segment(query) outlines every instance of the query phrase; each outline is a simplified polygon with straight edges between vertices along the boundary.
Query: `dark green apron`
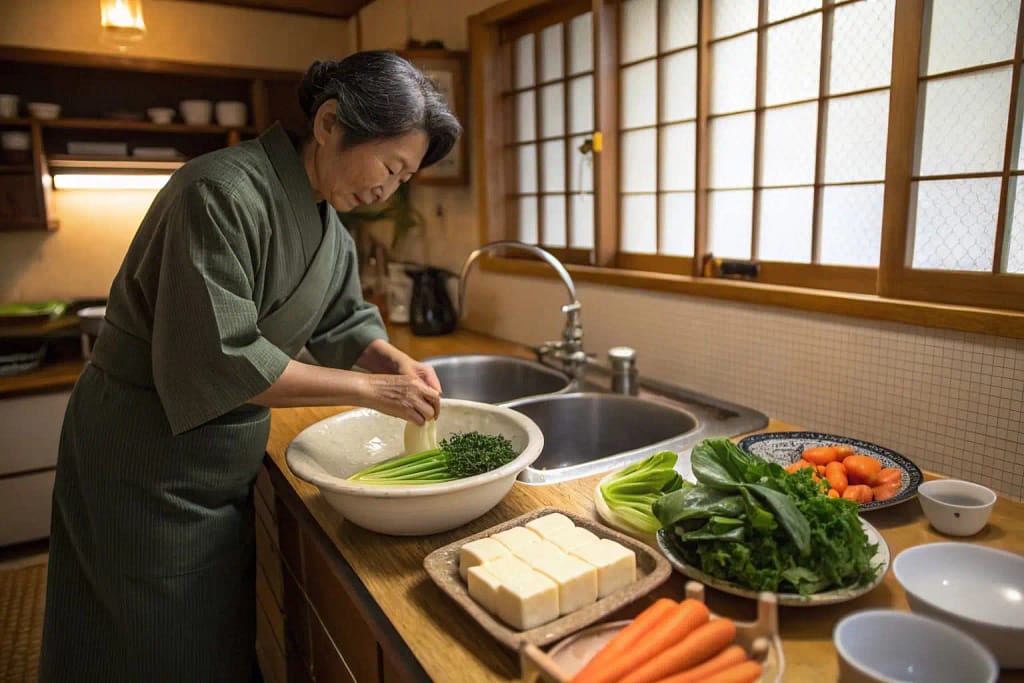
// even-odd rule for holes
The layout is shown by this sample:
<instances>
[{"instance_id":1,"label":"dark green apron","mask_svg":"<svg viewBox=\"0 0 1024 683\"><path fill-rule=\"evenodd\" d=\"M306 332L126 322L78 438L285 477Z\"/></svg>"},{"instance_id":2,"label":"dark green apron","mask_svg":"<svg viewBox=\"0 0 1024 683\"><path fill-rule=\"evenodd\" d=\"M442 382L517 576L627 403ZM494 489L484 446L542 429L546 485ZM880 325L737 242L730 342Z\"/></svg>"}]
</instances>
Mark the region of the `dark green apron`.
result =
<instances>
[{"instance_id":1,"label":"dark green apron","mask_svg":"<svg viewBox=\"0 0 1024 683\"><path fill-rule=\"evenodd\" d=\"M181 682L249 681L254 667L255 621L255 562L252 487L264 454L270 425L269 409L247 404L196 428L174 436L153 383L150 344L108 323L96 345L93 359L75 386L64 421L55 489L41 681L168 681ZM261 334L293 358L308 340L330 303L325 299L338 262L338 233L329 222L310 268L288 299L258 322Z\"/></svg>"}]
</instances>

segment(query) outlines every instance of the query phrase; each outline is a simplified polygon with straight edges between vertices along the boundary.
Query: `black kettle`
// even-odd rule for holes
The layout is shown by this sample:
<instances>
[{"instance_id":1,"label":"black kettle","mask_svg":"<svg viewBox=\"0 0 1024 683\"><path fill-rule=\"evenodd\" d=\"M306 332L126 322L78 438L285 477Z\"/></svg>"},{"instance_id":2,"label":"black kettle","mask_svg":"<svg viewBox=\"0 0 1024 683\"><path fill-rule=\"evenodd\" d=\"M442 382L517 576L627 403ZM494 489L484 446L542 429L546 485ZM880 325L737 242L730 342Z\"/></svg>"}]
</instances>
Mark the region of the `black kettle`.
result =
<instances>
[{"instance_id":1,"label":"black kettle","mask_svg":"<svg viewBox=\"0 0 1024 683\"><path fill-rule=\"evenodd\" d=\"M428 267L418 270L407 270L406 274L413 280L413 285L409 315L410 329L416 336L434 336L448 334L455 330L457 321L455 312L446 287L447 278L453 275L441 269Z\"/></svg>"}]
</instances>

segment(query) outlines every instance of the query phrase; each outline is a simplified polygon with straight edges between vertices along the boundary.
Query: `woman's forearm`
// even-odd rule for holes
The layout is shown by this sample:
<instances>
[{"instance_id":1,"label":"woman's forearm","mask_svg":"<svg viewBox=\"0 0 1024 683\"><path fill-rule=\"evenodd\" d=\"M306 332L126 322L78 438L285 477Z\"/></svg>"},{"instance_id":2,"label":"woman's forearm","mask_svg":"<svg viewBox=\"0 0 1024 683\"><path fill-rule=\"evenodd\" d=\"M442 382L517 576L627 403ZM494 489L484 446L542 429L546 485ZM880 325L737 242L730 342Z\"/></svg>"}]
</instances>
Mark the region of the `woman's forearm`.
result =
<instances>
[{"instance_id":1,"label":"woman's forearm","mask_svg":"<svg viewBox=\"0 0 1024 683\"><path fill-rule=\"evenodd\" d=\"M357 360L356 366L373 373L392 374L401 372L401 361L410 360L408 356L383 339L377 339L369 344Z\"/></svg>"},{"instance_id":2,"label":"woman's forearm","mask_svg":"<svg viewBox=\"0 0 1024 683\"><path fill-rule=\"evenodd\" d=\"M368 376L363 373L322 367L291 360L280 377L269 388L253 397L249 402L262 406L276 408L307 406L340 405L365 405L369 393Z\"/></svg>"}]
</instances>

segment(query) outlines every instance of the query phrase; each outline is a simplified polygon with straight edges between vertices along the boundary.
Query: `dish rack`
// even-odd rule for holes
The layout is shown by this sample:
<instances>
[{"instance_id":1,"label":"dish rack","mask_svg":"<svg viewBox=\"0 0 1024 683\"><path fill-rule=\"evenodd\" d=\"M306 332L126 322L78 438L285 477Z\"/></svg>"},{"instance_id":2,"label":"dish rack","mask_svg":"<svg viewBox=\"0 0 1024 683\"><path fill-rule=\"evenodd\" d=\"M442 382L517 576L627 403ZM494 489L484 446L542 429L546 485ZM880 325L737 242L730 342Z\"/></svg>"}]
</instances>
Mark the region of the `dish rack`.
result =
<instances>
[{"instance_id":1,"label":"dish rack","mask_svg":"<svg viewBox=\"0 0 1024 683\"><path fill-rule=\"evenodd\" d=\"M534 644L523 643L520 647L521 683L569 683L572 679L594 655L631 621L625 620L594 626L564 639L546 653ZM735 622L736 632L734 643L743 647L749 656L762 664L763 670L760 683L781 683L784 669L784 657L778 627L778 605L775 596L770 593L760 593L757 604L757 619L753 622ZM686 597L705 602L704 585L691 580L685 585ZM720 617L712 614L711 619Z\"/></svg>"}]
</instances>

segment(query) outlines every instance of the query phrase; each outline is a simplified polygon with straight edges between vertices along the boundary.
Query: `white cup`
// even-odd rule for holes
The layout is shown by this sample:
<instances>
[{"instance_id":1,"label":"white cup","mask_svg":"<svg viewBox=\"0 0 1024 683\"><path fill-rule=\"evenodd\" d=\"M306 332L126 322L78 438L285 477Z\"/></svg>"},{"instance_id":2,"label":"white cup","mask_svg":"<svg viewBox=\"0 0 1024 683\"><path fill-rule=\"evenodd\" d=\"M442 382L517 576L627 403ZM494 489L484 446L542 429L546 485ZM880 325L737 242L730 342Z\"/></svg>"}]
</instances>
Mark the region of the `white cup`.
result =
<instances>
[{"instance_id":1,"label":"white cup","mask_svg":"<svg viewBox=\"0 0 1024 683\"><path fill-rule=\"evenodd\" d=\"M18 110L19 96L12 94L0 94L0 117L5 118L16 118L18 115Z\"/></svg>"},{"instance_id":2,"label":"white cup","mask_svg":"<svg viewBox=\"0 0 1024 683\"><path fill-rule=\"evenodd\" d=\"M210 100L185 100L179 103L179 110L185 123L191 125L205 125L210 124L213 106Z\"/></svg>"},{"instance_id":3,"label":"white cup","mask_svg":"<svg viewBox=\"0 0 1024 683\"><path fill-rule=\"evenodd\" d=\"M21 131L5 131L0 136L0 141L4 150L15 151L25 151L30 149L31 145L31 139L29 133Z\"/></svg>"},{"instance_id":4,"label":"white cup","mask_svg":"<svg viewBox=\"0 0 1024 683\"><path fill-rule=\"evenodd\" d=\"M173 108L158 107L154 107L146 110L147 115L153 123L160 124L168 124L172 122L175 112Z\"/></svg>"},{"instance_id":5,"label":"white cup","mask_svg":"<svg viewBox=\"0 0 1024 683\"><path fill-rule=\"evenodd\" d=\"M215 114L217 122L220 126L240 127L245 126L247 119L247 107L244 102L236 101L221 101L216 103L215 108Z\"/></svg>"}]
</instances>

